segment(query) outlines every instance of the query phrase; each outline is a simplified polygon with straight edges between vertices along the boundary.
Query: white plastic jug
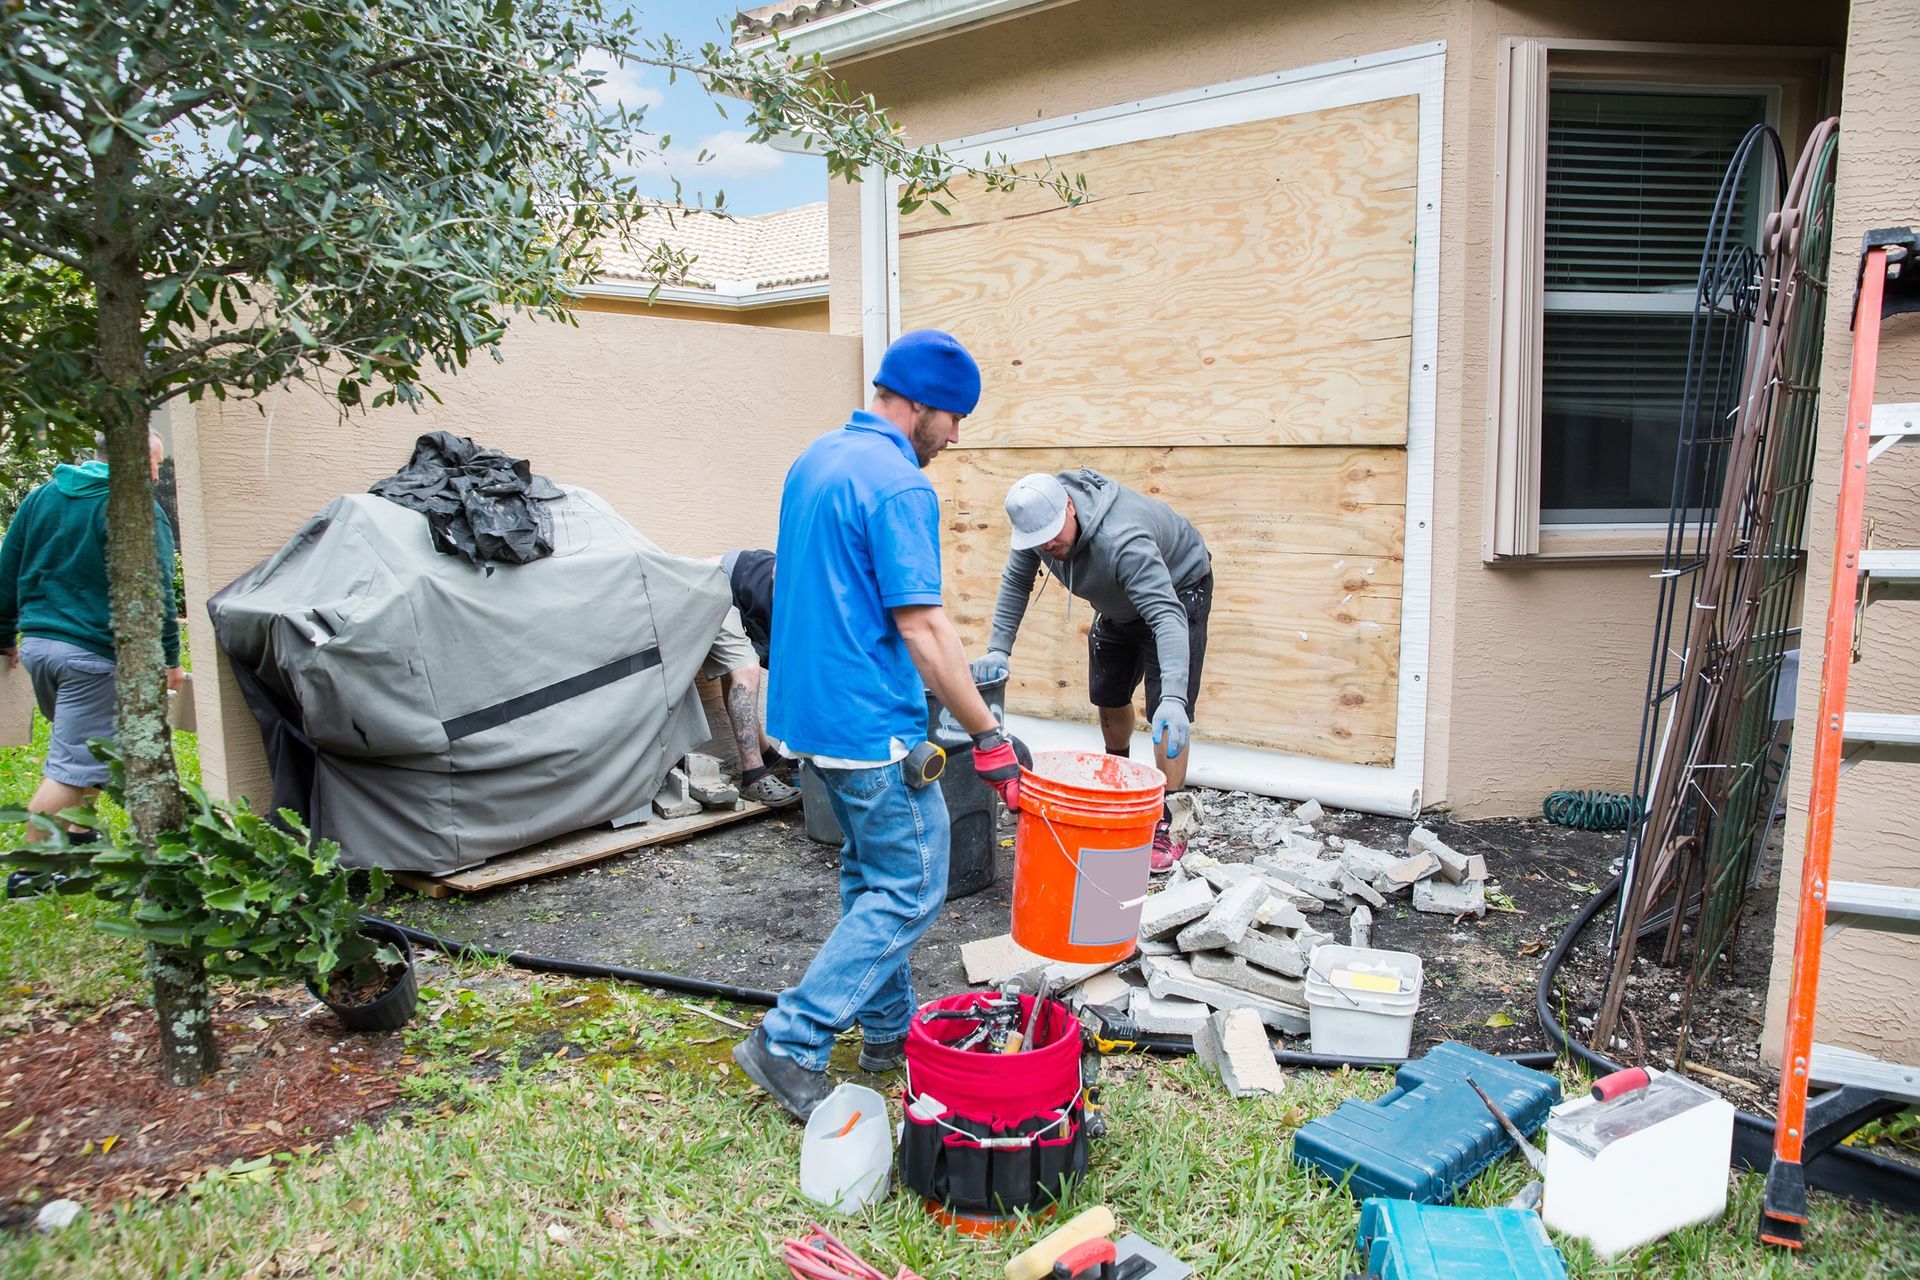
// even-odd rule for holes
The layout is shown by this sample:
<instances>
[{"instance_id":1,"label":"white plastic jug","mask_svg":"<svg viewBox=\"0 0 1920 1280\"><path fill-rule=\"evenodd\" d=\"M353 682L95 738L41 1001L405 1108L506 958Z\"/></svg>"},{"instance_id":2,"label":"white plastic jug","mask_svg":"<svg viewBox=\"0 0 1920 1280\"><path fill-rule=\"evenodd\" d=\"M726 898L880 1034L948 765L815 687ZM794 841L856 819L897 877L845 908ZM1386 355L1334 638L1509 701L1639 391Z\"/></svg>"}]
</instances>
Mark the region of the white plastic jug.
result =
<instances>
[{"instance_id":1,"label":"white plastic jug","mask_svg":"<svg viewBox=\"0 0 1920 1280\"><path fill-rule=\"evenodd\" d=\"M801 1152L800 1189L804 1196L837 1212L852 1213L885 1197L889 1187L894 1152L884 1097L868 1087L843 1082L814 1110L807 1124Z\"/></svg>"}]
</instances>

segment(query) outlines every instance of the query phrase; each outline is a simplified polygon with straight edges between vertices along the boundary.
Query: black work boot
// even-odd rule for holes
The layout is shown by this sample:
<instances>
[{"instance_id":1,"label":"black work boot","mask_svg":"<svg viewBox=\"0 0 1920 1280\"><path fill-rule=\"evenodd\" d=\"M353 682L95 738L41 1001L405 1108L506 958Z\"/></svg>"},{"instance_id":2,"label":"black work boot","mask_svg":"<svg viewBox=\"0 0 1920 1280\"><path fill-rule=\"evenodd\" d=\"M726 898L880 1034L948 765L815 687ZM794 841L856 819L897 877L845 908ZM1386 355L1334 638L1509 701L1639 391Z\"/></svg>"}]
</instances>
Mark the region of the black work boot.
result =
<instances>
[{"instance_id":1,"label":"black work boot","mask_svg":"<svg viewBox=\"0 0 1920 1280\"><path fill-rule=\"evenodd\" d=\"M879 1074L897 1070L903 1065L905 1037L876 1042L864 1040L858 1059L858 1065L862 1071Z\"/></svg>"},{"instance_id":2,"label":"black work boot","mask_svg":"<svg viewBox=\"0 0 1920 1280\"><path fill-rule=\"evenodd\" d=\"M814 1110L829 1094L832 1088L824 1071L809 1070L790 1059L776 1054L768 1049L763 1029L755 1029L748 1037L737 1044L732 1051L734 1061L752 1081L768 1093L790 1114L804 1124Z\"/></svg>"}]
</instances>

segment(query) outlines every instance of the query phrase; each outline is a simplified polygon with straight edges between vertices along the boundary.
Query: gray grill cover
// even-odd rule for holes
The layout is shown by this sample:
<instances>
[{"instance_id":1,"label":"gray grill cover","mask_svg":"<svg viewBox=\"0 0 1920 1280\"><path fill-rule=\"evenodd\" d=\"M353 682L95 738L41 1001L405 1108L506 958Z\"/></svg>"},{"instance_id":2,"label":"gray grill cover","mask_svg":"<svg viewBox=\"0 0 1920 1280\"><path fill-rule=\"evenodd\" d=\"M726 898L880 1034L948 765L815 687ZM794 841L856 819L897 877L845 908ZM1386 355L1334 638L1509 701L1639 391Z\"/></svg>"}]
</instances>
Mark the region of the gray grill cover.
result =
<instances>
[{"instance_id":1,"label":"gray grill cover","mask_svg":"<svg viewBox=\"0 0 1920 1280\"><path fill-rule=\"evenodd\" d=\"M551 557L483 572L433 549L426 519L381 497L349 494L332 502L280 550L209 600L214 629L262 726L275 771L275 805L296 808L321 834L340 841L348 864L445 874L539 841L631 813L651 801L672 764L709 735L694 681L731 603L721 568L663 553L589 491L562 486L565 497L550 504L556 548Z\"/></svg>"}]
</instances>

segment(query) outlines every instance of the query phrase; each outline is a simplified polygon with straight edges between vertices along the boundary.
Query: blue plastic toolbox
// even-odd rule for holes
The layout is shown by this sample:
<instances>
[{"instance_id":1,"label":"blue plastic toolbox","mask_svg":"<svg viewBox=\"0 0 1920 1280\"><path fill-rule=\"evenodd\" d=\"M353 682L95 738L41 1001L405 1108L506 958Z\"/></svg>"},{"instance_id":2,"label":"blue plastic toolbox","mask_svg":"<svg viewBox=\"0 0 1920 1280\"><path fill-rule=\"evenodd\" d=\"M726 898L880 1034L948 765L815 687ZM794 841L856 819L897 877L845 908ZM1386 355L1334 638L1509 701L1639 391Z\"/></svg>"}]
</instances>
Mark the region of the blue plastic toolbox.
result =
<instances>
[{"instance_id":1,"label":"blue plastic toolbox","mask_svg":"<svg viewBox=\"0 0 1920 1280\"><path fill-rule=\"evenodd\" d=\"M1383 1280L1567 1280L1563 1258L1548 1237L1537 1212L1506 1208L1474 1208L1424 1205L1404 1200L1374 1198L1363 1201L1357 1244L1367 1274Z\"/></svg>"},{"instance_id":2,"label":"blue plastic toolbox","mask_svg":"<svg viewBox=\"0 0 1920 1280\"><path fill-rule=\"evenodd\" d=\"M1345 1180L1354 1197L1380 1196L1432 1204L1448 1203L1459 1189L1513 1146L1467 1081L1470 1076L1525 1134L1537 1131L1562 1093L1557 1078L1450 1041L1397 1069L1394 1091L1372 1102L1349 1101L1300 1128L1293 1141L1293 1159L1336 1182Z\"/></svg>"}]
</instances>

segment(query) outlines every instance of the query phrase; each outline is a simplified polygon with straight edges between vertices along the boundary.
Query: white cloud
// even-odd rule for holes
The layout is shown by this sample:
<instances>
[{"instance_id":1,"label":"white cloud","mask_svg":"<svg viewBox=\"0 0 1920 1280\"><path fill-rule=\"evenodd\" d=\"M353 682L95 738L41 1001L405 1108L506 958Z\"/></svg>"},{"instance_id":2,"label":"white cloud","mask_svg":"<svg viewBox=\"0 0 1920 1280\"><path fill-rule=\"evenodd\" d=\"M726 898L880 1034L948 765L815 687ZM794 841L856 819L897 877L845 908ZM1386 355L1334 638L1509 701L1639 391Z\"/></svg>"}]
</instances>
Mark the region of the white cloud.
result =
<instances>
[{"instance_id":1,"label":"white cloud","mask_svg":"<svg viewBox=\"0 0 1920 1280\"><path fill-rule=\"evenodd\" d=\"M784 168L786 156L767 144L751 142L744 130L730 130L710 134L700 140L687 160L706 152L706 158L693 164L691 171L703 177L747 177L771 174Z\"/></svg>"},{"instance_id":2,"label":"white cloud","mask_svg":"<svg viewBox=\"0 0 1920 1280\"><path fill-rule=\"evenodd\" d=\"M624 60L617 60L604 52L596 51L581 61L583 69L599 74L603 81L595 92L597 100L606 108L618 103L632 112L658 106L664 99L663 91L643 82L647 69Z\"/></svg>"}]
</instances>

